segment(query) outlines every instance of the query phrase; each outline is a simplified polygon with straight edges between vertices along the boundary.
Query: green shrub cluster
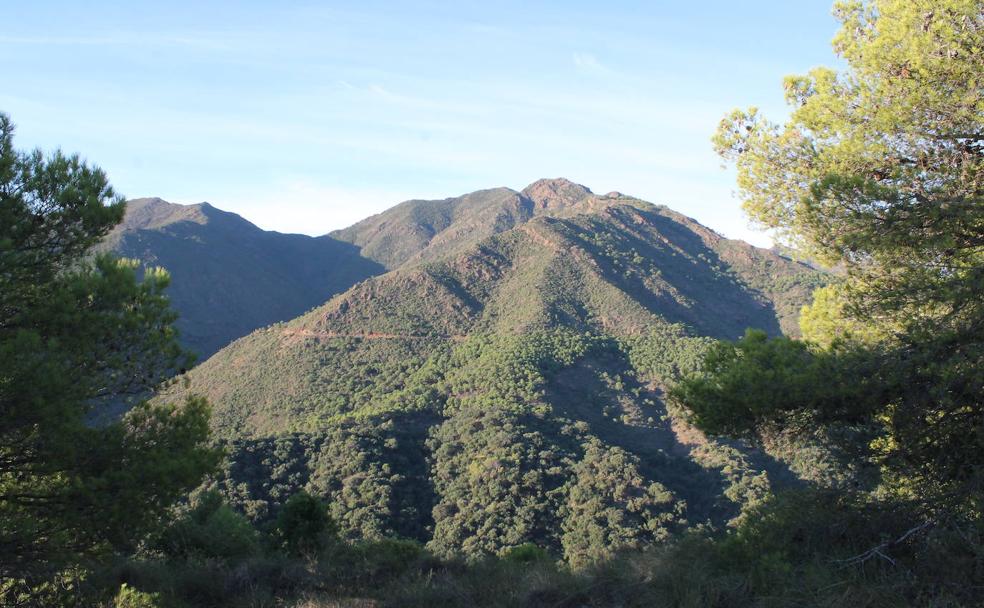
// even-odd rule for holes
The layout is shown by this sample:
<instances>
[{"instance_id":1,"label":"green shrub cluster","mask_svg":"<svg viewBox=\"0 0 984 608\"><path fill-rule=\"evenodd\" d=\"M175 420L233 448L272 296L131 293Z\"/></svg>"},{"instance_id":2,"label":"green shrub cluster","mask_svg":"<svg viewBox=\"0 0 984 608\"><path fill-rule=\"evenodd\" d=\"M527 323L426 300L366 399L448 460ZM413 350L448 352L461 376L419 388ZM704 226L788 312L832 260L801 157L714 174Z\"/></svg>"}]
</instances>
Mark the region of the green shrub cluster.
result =
<instances>
[{"instance_id":1,"label":"green shrub cluster","mask_svg":"<svg viewBox=\"0 0 984 608\"><path fill-rule=\"evenodd\" d=\"M855 494L813 490L791 492L761 502L733 529L724 534L688 533L662 544L627 547L574 567L543 547L528 543L509 548L500 555L465 561L455 556L437 557L417 542L390 538L352 543L335 541L299 557L286 551L276 528L254 533L266 539L260 552L250 557L234 556L201 559L187 556L150 554L121 561L114 568L89 581L91 597L106 596L107 606L189 608L202 606L326 608L330 606L459 607L621 606L667 608L793 606L818 607L977 606L984 565L984 528L939 527L907 535L920 521L919 514ZM310 496L297 500L310 505Z\"/></svg>"}]
</instances>

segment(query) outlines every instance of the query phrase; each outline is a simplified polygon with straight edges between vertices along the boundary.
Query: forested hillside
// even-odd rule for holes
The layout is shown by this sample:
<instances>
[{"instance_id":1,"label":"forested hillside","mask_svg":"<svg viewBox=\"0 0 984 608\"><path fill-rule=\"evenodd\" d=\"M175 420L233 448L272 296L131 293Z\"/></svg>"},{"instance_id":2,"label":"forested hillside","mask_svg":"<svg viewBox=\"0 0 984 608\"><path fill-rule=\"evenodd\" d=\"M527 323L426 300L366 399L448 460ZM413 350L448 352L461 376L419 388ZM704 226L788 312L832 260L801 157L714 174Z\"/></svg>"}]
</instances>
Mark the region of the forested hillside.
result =
<instances>
[{"instance_id":1,"label":"forested hillside","mask_svg":"<svg viewBox=\"0 0 984 608\"><path fill-rule=\"evenodd\" d=\"M326 236L314 238L307 236L264 231L235 214L220 210L208 204L178 205L154 198L129 200L124 220L107 237L102 247L122 257L139 260L144 267L164 267L175 279L169 298L180 316L176 324L183 344L204 359L233 340L257 328L298 315L358 282L383 270L381 266L360 256L357 248Z\"/></svg>"},{"instance_id":2,"label":"forested hillside","mask_svg":"<svg viewBox=\"0 0 984 608\"><path fill-rule=\"evenodd\" d=\"M186 608L232 606L261 608L605 608L972 607L984 605L984 10L981 0L846 0L835 4L837 70L820 67L782 82L789 112L773 123L754 107L727 112L711 140L716 153L736 170L738 196L747 215L777 239L772 251L729 240L675 211L616 192L600 195L565 179L542 179L521 190L497 188L436 201L412 200L325 237L269 233L206 204L182 206L151 198L125 202L102 171L76 155L14 148L14 122L0 111L0 605L21 607ZM434 105L455 132L492 116L451 98ZM616 77L621 61L575 53L581 76ZM432 103L372 85L367 89L387 110ZM384 154L405 146L375 136L375 124L358 150ZM66 48L78 41L46 36L8 39ZM237 45L205 45L231 63ZM586 110L537 99L539 111ZM237 131L302 134L276 127L241 129ZM357 100L361 84L340 83ZM446 160L427 144L421 156ZM211 357L196 363L188 345Z\"/></svg>"},{"instance_id":3,"label":"forested hillside","mask_svg":"<svg viewBox=\"0 0 984 608\"><path fill-rule=\"evenodd\" d=\"M414 256L379 257L401 267L362 283L295 320L265 328L234 342L173 386L168 397L190 392L205 395L214 406L213 429L232 448L225 477L214 486L259 522L277 511L283 499L302 489L327 500L346 538L371 539L394 535L418 539L442 554L492 555L530 541L551 548L574 562L594 560L620 547L658 541L700 523L722 526L765 496L773 485L796 484L796 472L837 484L846 473L830 465L796 463L704 437L663 404L663 389L693 369L713 338L736 338L749 326L764 327L774 335L795 331L798 310L825 279L821 273L762 249L726 239L673 211L621 195L599 197L565 180L541 180L520 193L502 189L441 201L407 203L371 221L389 235L375 244L408 243L394 235L419 234L424 211L447 210L455 219L420 243ZM498 225L481 220L515 203L526 211Z\"/></svg>"}]
</instances>

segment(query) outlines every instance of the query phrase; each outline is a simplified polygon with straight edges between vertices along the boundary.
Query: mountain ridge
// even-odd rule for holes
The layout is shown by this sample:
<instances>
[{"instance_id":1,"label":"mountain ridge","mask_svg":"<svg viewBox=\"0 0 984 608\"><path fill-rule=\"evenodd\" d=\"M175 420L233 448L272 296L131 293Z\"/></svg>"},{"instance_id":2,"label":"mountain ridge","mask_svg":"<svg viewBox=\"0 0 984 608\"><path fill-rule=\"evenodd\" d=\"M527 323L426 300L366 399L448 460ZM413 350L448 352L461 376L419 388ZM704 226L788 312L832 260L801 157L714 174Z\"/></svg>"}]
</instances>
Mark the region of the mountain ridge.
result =
<instances>
[{"instance_id":1,"label":"mountain ridge","mask_svg":"<svg viewBox=\"0 0 984 608\"><path fill-rule=\"evenodd\" d=\"M163 266L174 278L168 293L180 316L176 324L184 344L204 359L233 340L260 327L295 316L364 279L382 272L382 267L362 257L354 247L326 236L315 237L262 230L239 215L221 210L207 203L177 205L158 198L129 200L124 221L106 237L100 247L123 257L136 259L144 266Z\"/></svg>"},{"instance_id":2,"label":"mountain ridge","mask_svg":"<svg viewBox=\"0 0 984 608\"><path fill-rule=\"evenodd\" d=\"M397 268L428 264L477 246L482 240L544 217L564 218L601 213L606 209L625 205L657 209L706 241L734 242L730 253L750 257L744 245L728 240L683 214L615 192L599 196L586 187L563 178L539 179L519 191L502 187L482 190L447 199L406 201L339 231L315 237L263 230L240 216L205 203L178 205L156 197L130 200L124 220L106 239L103 248L140 261L146 266L161 265L176 275L171 297L181 316L178 323L185 344L205 358L233 340L267 324L286 320L320 303L360 281ZM795 333L795 310L783 311L783 331ZM751 258L762 258L764 250L756 249ZM208 280L215 289L204 289ZM250 281L257 286L249 294Z\"/></svg>"},{"instance_id":3,"label":"mountain ridge","mask_svg":"<svg viewBox=\"0 0 984 608\"><path fill-rule=\"evenodd\" d=\"M426 262L477 243L482 239L512 228L542 215L564 216L599 209L617 199L612 197L595 195L586 187L563 178L540 179L520 191L505 187L480 190L455 197L437 200L409 200L343 229L331 232L330 236L357 245L365 255L391 270L407 263Z\"/></svg>"}]
</instances>

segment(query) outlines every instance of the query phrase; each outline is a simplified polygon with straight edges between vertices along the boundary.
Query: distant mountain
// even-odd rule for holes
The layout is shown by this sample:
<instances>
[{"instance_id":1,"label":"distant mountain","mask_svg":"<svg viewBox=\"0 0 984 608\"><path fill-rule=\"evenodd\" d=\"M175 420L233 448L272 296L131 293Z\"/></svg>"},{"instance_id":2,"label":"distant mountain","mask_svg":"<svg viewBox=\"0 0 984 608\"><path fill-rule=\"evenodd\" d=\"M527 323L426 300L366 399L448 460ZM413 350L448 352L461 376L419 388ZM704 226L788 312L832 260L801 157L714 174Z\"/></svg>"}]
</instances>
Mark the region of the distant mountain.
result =
<instances>
[{"instance_id":1,"label":"distant mountain","mask_svg":"<svg viewBox=\"0 0 984 608\"><path fill-rule=\"evenodd\" d=\"M325 372L336 365L347 368L344 377L355 376L363 363L356 353L378 349L373 344L396 345L405 354L385 364L409 365L416 353L427 352L437 344L449 346L475 335L514 335L559 328L629 339L675 324L674 334L737 339L748 326L763 329L774 335L794 331L798 310L824 276L810 268L741 242L727 240L680 214L645 203L621 198L604 208L563 219L544 215L439 261L405 266L361 283L295 320L260 330L230 345L191 374L197 393L202 391L215 403L217 424L233 436L272 433L286 429L307 429L319 419L358 410L345 378ZM375 367L362 381L366 396L391 390ZM351 349L320 348L337 340L354 342Z\"/></svg>"},{"instance_id":2,"label":"distant mountain","mask_svg":"<svg viewBox=\"0 0 984 608\"><path fill-rule=\"evenodd\" d=\"M839 478L826 455L801 465L817 446L768 455L704 437L661 400L664 388L695 367L712 338L736 338L750 325L775 334L796 332L796 315L825 275L769 251L724 238L679 213L616 193L600 196L566 180L542 180L519 192L503 188L437 201L410 201L332 235L360 247L364 255L393 270L363 282L294 320L270 326L239 339L188 374L189 385L175 383L167 396L177 398L189 391L206 395L213 404L215 432L228 442L231 456L225 476L215 484L237 505L258 519L267 518L285 497L301 488L326 497L344 532L351 537L407 536L426 541L437 552L482 555L527 542L548 546L577 561L621 546L653 541L696 524L722 525L760 498L771 484L797 483L797 474L832 484Z\"/></svg>"},{"instance_id":3,"label":"distant mountain","mask_svg":"<svg viewBox=\"0 0 984 608\"><path fill-rule=\"evenodd\" d=\"M121 256L140 260L145 265L164 266L173 275L168 294L180 316L177 324L183 343L204 359L233 340L261 327L297 316L360 281L384 271L380 265L359 255L358 248L327 236L317 237L264 231L237 215L220 210L208 204L176 205L154 197L128 201L125 220L108 236L103 246Z\"/></svg>"}]
</instances>

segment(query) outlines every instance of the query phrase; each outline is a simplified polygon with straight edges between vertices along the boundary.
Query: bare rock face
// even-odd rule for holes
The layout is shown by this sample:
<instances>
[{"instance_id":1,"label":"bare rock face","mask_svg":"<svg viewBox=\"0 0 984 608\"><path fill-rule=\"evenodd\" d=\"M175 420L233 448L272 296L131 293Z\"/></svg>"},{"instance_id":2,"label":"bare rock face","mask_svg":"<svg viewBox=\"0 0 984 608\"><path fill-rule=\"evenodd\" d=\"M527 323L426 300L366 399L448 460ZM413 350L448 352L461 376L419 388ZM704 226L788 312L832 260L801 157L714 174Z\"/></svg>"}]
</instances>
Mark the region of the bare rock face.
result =
<instances>
[{"instance_id":1,"label":"bare rock face","mask_svg":"<svg viewBox=\"0 0 984 608\"><path fill-rule=\"evenodd\" d=\"M584 186L563 178L555 178L551 179L541 179L531 184L523 190L522 194L534 202L537 208L545 210L560 209L575 205L592 195L591 190Z\"/></svg>"}]
</instances>

